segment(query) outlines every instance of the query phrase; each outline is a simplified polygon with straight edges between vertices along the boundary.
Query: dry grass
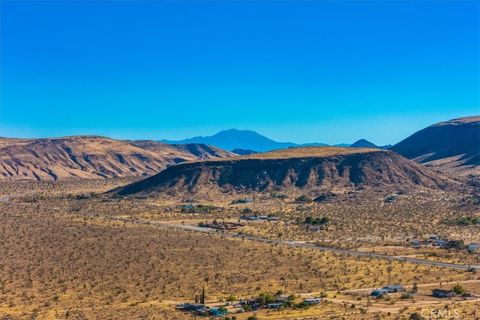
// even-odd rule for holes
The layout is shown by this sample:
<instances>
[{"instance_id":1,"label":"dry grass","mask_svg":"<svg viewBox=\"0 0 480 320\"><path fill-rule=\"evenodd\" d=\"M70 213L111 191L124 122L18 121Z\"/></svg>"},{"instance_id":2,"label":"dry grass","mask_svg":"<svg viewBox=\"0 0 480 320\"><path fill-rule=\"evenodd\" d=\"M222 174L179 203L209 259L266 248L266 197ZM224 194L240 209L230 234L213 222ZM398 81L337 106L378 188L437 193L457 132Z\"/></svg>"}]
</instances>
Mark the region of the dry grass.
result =
<instances>
[{"instance_id":1,"label":"dry grass","mask_svg":"<svg viewBox=\"0 0 480 320\"><path fill-rule=\"evenodd\" d=\"M320 157L328 157L338 155L344 155L361 153L372 152L387 152L380 149L368 148L357 148L335 147L329 147L305 147L291 148L272 151L270 152L253 154L242 157L242 158L253 159L278 159L297 158Z\"/></svg>"},{"instance_id":2,"label":"dry grass","mask_svg":"<svg viewBox=\"0 0 480 320\"><path fill-rule=\"evenodd\" d=\"M258 197L252 204L230 205L231 199L218 199L217 205L224 207L224 211L203 216L179 213L175 207L182 202L173 198L161 200L140 199L76 198L76 194L105 191L110 186L90 183L83 186L79 184L23 184L18 189L25 195L11 203L0 203L0 316L9 315L13 318L67 319L150 319L191 319L189 315L177 312L171 306L177 301L191 300L208 278L207 295L212 299L218 299L232 294L243 297L253 296L263 291L275 292L286 289L289 293L312 292L326 292L335 296L337 290L365 288L382 286L388 282L388 268L392 268L391 281L406 284L437 283L455 280L476 279L477 275L452 270L395 262L391 265L386 261L337 255L332 253L222 238L221 236L163 229L129 222L111 221L110 217L122 215L137 218L156 220L174 219L187 221L193 218L199 220L222 216L238 217L246 206L273 212L280 210L285 222L249 226L251 231L277 237L280 231L283 237L292 236L302 228L290 224L300 213L292 199L274 200L266 196L263 202ZM345 311L342 305L328 303L305 311L259 312L259 319L291 319L302 316L318 317L347 315L348 319L360 319L364 317L359 308ZM336 227L326 231L326 237L333 237L349 231L341 240L357 236L353 226L343 221L348 218L348 210L335 216L333 204L329 204ZM369 222L358 219L357 224L362 231L369 230L376 234L375 228L367 229ZM9 194L16 189L12 185L3 187L3 194ZM316 238L317 233L303 231L305 237ZM383 312L381 317L395 319L396 313L388 314ZM361 218L367 217L367 206ZM465 307L468 315L472 310ZM377 311L370 311L373 317Z\"/></svg>"}]
</instances>

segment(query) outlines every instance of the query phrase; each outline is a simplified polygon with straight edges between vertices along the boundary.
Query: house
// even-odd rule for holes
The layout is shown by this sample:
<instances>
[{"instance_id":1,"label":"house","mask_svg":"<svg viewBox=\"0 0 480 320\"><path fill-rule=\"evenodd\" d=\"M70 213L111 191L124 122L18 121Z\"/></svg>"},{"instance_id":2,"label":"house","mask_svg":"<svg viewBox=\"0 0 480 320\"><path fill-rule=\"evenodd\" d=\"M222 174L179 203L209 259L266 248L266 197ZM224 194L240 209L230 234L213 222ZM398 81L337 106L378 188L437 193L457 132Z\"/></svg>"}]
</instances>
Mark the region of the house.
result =
<instances>
[{"instance_id":1,"label":"house","mask_svg":"<svg viewBox=\"0 0 480 320\"><path fill-rule=\"evenodd\" d=\"M318 304L322 301L321 300L320 298L305 298L303 302L308 305L313 305Z\"/></svg>"},{"instance_id":2,"label":"house","mask_svg":"<svg viewBox=\"0 0 480 320\"><path fill-rule=\"evenodd\" d=\"M444 239L439 239L435 241L434 244L435 245L441 248L446 248L448 243L449 243L449 241Z\"/></svg>"},{"instance_id":3,"label":"house","mask_svg":"<svg viewBox=\"0 0 480 320\"><path fill-rule=\"evenodd\" d=\"M249 306L252 310L256 310L260 308L261 306L259 302L255 299L242 299L239 301L239 305L242 306Z\"/></svg>"},{"instance_id":4,"label":"house","mask_svg":"<svg viewBox=\"0 0 480 320\"><path fill-rule=\"evenodd\" d=\"M467 246L467 250L469 253L473 253L478 252L480 251L480 244L478 243L472 243Z\"/></svg>"},{"instance_id":5,"label":"house","mask_svg":"<svg viewBox=\"0 0 480 320\"><path fill-rule=\"evenodd\" d=\"M212 316L223 316L229 313L228 312L226 309L222 308L216 308L212 307L208 309L208 314Z\"/></svg>"},{"instance_id":6,"label":"house","mask_svg":"<svg viewBox=\"0 0 480 320\"><path fill-rule=\"evenodd\" d=\"M395 285L388 285L382 288L382 289L387 291L389 293L404 292L406 291L404 287L398 284L393 284Z\"/></svg>"},{"instance_id":7,"label":"house","mask_svg":"<svg viewBox=\"0 0 480 320\"><path fill-rule=\"evenodd\" d=\"M411 241L411 246L413 246L415 248L421 248L419 247L423 244L422 241L421 241L417 239Z\"/></svg>"},{"instance_id":8,"label":"house","mask_svg":"<svg viewBox=\"0 0 480 320\"><path fill-rule=\"evenodd\" d=\"M280 294L275 296L276 302L285 302L290 300L290 296L285 294Z\"/></svg>"},{"instance_id":9,"label":"house","mask_svg":"<svg viewBox=\"0 0 480 320\"><path fill-rule=\"evenodd\" d=\"M433 241L438 240L440 239L438 235L434 234L433 234L429 236L428 240Z\"/></svg>"},{"instance_id":10,"label":"house","mask_svg":"<svg viewBox=\"0 0 480 320\"><path fill-rule=\"evenodd\" d=\"M433 291L432 289L432 296L439 298L448 298L453 297L455 296L455 292L451 290L438 289L434 289Z\"/></svg>"},{"instance_id":11,"label":"house","mask_svg":"<svg viewBox=\"0 0 480 320\"><path fill-rule=\"evenodd\" d=\"M258 221L259 219L259 217L255 216L240 216L240 219L243 220L254 221Z\"/></svg>"},{"instance_id":12,"label":"house","mask_svg":"<svg viewBox=\"0 0 480 320\"><path fill-rule=\"evenodd\" d=\"M194 303L196 304L188 303L181 303L183 304L178 304L176 307L177 309L185 311L202 312L206 312L207 309L205 305Z\"/></svg>"},{"instance_id":13,"label":"house","mask_svg":"<svg viewBox=\"0 0 480 320\"><path fill-rule=\"evenodd\" d=\"M283 307L285 305L282 303L269 303L268 305L267 303L267 308L270 309L279 309Z\"/></svg>"},{"instance_id":14,"label":"house","mask_svg":"<svg viewBox=\"0 0 480 320\"><path fill-rule=\"evenodd\" d=\"M269 221L279 221L280 219L279 217L275 216L268 216L267 219Z\"/></svg>"}]
</instances>

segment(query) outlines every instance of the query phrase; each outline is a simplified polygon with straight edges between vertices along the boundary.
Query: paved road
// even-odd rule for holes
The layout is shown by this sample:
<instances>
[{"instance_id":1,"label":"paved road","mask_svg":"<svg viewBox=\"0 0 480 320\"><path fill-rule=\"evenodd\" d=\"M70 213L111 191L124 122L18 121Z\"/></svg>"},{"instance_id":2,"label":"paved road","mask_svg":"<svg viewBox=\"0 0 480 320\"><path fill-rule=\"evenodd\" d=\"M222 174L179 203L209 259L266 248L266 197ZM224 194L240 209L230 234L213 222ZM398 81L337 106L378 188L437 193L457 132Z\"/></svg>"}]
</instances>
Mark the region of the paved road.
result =
<instances>
[{"instance_id":1,"label":"paved road","mask_svg":"<svg viewBox=\"0 0 480 320\"><path fill-rule=\"evenodd\" d=\"M376 253L357 251L332 247L323 246L319 246L315 244L293 241L269 239L260 237L244 235L230 232L223 232L222 235L231 238L239 238L259 242L274 244L285 245L290 247L314 249L314 250L325 251L362 257L367 257L379 259L394 260L407 262L422 265L428 265L466 271L473 267L480 272L480 265L469 265L441 262L424 259L389 255ZM127 220L134 223L141 224L152 225L162 227L180 229L190 231L217 234L222 232L215 229L208 228L185 224L158 221L136 220L130 220L122 218L115 218L121 220Z\"/></svg>"}]
</instances>

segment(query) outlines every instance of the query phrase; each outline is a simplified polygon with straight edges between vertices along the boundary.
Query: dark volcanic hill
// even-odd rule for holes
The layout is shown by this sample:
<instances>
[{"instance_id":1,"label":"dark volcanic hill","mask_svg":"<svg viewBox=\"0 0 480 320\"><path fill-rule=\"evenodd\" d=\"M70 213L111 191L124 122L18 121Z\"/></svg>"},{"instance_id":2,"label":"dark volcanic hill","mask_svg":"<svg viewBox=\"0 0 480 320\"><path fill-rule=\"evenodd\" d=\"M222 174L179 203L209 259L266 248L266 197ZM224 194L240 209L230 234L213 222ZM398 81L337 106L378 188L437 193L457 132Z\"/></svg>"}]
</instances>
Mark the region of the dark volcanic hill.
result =
<instances>
[{"instance_id":1,"label":"dark volcanic hill","mask_svg":"<svg viewBox=\"0 0 480 320\"><path fill-rule=\"evenodd\" d=\"M332 191L341 192L361 187L366 187L401 190L412 187L443 188L454 182L425 167L407 159L393 152L376 149L323 147L307 147L305 148L294 148L224 160L204 161L180 164L170 167L156 175L113 191L120 195L143 194L187 192L199 193L222 192L228 191L245 192L263 191L281 188L287 189L294 188L323 191Z\"/></svg>"},{"instance_id":2,"label":"dark volcanic hill","mask_svg":"<svg viewBox=\"0 0 480 320\"><path fill-rule=\"evenodd\" d=\"M157 173L168 166L182 162L205 159L236 156L232 153L202 145L198 146L184 146L178 147L152 141L124 141L95 136L76 136L60 138L40 139L18 139L0 138L0 180L56 180L78 178L105 178L149 175Z\"/></svg>"},{"instance_id":3,"label":"dark volcanic hill","mask_svg":"<svg viewBox=\"0 0 480 320\"><path fill-rule=\"evenodd\" d=\"M480 173L480 116L473 116L471 117L459 118L435 124L417 132L392 147L392 150L408 158L424 164L430 166L460 174L476 173Z\"/></svg>"}]
</instances>

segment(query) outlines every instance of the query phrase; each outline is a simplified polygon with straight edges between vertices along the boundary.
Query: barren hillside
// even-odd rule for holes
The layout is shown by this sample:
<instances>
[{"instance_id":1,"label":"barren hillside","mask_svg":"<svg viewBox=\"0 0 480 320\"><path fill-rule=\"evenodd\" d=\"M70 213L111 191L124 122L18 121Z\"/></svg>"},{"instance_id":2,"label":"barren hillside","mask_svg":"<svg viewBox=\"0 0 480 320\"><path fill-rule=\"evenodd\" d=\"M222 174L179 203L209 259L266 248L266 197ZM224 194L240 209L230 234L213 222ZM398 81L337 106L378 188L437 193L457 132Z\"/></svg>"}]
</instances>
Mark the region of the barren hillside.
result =
<instances>
[{"instance_id":1,"label":"barren hillside","mask_svg":"<svg viewBox=\"0 0 480 320\"><path fill-rule=\"evenodd\" d=\"M206 146L193 146L189 149L184 146L178 147L152 141L123 141L94 136L75 136L71 137L46 139L0 139L0 180L18 180L22 179L43 180L53 180L77 178L104 178L149 175L158 172L170 165L182 162L203 159L234 156L234 154Z\"/></svg>"},{"instance_id":2,"label":"barren hillside","mask_svg":"<svg viewBox=\"0 0 480 320\"><path fill-rule=\"evenodd\" d=\"M286 149L262 154L257 154L233 159L205 161L181 164L170 167L154 176L115 190L120 195L137 194L150 194L158 192L226 192L231 191L240 192L261 191L294 188L305 189L313 191L322 191L326 190L340 192L365 187L401 190L411 187L442 188L454 182L425 167L407 159L393 152L376 149L320 147Z\"/></svg>"},{"instance_id":3,"label":"barren hillside","mask_svg":"<svg viewBox=\"0 0 480 320\"><path fill-rule=\"evenodd\" d=\"M455 119L435 124L417 132L392 147L392 150L408 158L429 166L457 174L480 174L480 116L474 116Z\"/></svg>"}]
</instances>

